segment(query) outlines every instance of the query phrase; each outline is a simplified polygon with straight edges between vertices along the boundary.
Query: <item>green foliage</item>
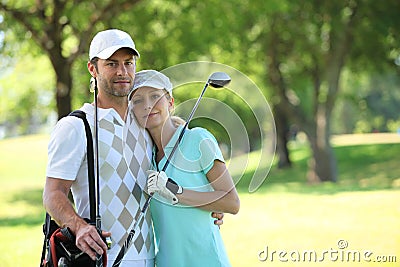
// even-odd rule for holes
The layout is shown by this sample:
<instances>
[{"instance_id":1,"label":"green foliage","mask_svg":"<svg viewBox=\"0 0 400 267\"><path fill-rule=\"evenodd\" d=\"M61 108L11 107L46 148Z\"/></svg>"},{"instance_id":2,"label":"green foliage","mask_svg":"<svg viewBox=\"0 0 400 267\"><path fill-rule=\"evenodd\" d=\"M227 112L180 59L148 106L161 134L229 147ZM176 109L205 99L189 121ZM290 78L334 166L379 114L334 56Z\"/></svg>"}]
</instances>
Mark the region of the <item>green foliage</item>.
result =
<instances>
[{"instance_id":1,"label":"green foliage","mask_svg":"<svg viewBox=\"0 0 400 267\"><path fill-rule=\"evenodd\" d=\"M396 27L399 23L397 13L399 2L394 0L386 1L384 5L375 1L352 2L348 7L347 2L293 1L242 1L232 0L224 1L210 0L201 2L192 0L174 1L147 0L143 1L121 1L109 7L100 20L94 20L99 12L113 1L66 1L57 22L62 29L60 36L63 57L72 59L71 55L78 54L72 66L73 81L72 98L72 109L77 108L84 102L91 102L93 97L87 90L89 76L86 67L88 45L91 37L97 30L112 27L120 28L131 33L142 56L138 63L138 70L152 68L161 70L179 63L197 60L215 61L234 67L252 79L271 103L279 102L269 77L270 50L274 48L274 53L281 62L280 67L289 89L287 93L291 101L300 108L302 117L312 121L316 103L313 102L314 86L324 78L310 75L321 72L333 63L328 51L336 48L338 34L346 29L344 25L350 15L349 6L357 4L358 19L352 30L352 44L344 63L349 73L348 78L353 83L342 83L341 90L344 94L339 93L334 115L333 132L354 132L356 123L367 126L362 128L369 129L378 126L381 131L386 130L387 121L397 121L394 106L399 102L394 90L385 89L395 87L399 81L390 82L384 78L378 78L380 84L386 85L378 90L383 93L376 94L377 87L368 81L361 85L358 79L374 79L376 69L393 75L396 71L393 59L398 56L399 50L396 44L399 33ZM1 8L0 30L5 34L1 46L1 68L13 66L18 54L26 55L31 54L35 55L47 53L48 49L39 48L36 38L32 31L28 31ZM25 12L26 18L39 33L48 30L54 10L58 7L59 1L43 6L45 20L33 15L41 8L35 1L8 1L7 5ZM251 112L244 107L234 107L243 103L224 98L226 103L241 111L241 115L251 117ZM369 126L369 118L383 116L383 123ZM31 75L26 78L30 85L39 75ZM274 33L278 35L277 42L273 43ZM327 96L327 91L321 90L321 96ZM55 84L53 76L47 84ZM112 15L117 8L119 15ZM360 90L369 92L359 95ZM50 108L56 107L53 100ZM320 89L327 88L325 83Z\"/></svg>"},{"instance_id":2,"label":"green foliage","mask_svg":"<svg viewBox=\"0 0 400 267\"><path fill-rule=\"evenodd\" d=\"M217 90L210 88L205 93L189 126L190 128L199 126L208 129L216 138L220 142L228 146L227 153L230 154L233 146L240 146L240 153L245 152L248 148L243 146L247 143L243 140L238 140L237 133L241 122L247 135L242 137L251 139L250 146L250 150L255 150L261 147L261 138L260 127L263 127L257 121L254 112L258 108L250 105L252 96L250 94L243 96L236 93L226 88ZM175 114L183 119L187 119L201 91L203 84L197 83L180 86L174 89L175 105L176 107ZM240 142L244 145L232 144L232 142ZM239 153L239 151L234 152Z\"/></svg>"},{"instance_id":3,"label":"green foliage","mask_svg":"<svg viewBox=\"0 0 400 267\"><path fill-rule=\"evenodd\" d=\"M389 118L387 125L386 125L389 132L395 132L400 133L399 130L400 132L400 120L390 120Z\"/></svg>"},{"instance_id":4,"label":"green foliage","mask_svg":"<svg viewBox=\"0 0 400 267\"><path fill-rule=\"evenodd\" d=\"M375 131L384 132L396 132L400 125L398 122L399 118L398 109L398 104L400 101L400 92L394 89L400 84L400 77L394 72L388 72L384 74L373 72L369 73L349 74L347 70L343 76L342 86L343 90L339 96L335 109L333 123L333 133L367 133Z\"/></svg>"},{"instance_id":5,"label":"green foliage","mask_svg":"<svg viewBox=\"0 0 400 267\"><path fill-rule=\"evenodd\" d=\"M46 124L50 114L54 107L53 95L54 81L54 75L47 58L43 56L34 57L29 54L22 57L14 58L14 66L10 67L8 71L3 73L0 80L0 125L5 126L5 137L39 132L40 126Z\"/></svg>"}]
</instances>

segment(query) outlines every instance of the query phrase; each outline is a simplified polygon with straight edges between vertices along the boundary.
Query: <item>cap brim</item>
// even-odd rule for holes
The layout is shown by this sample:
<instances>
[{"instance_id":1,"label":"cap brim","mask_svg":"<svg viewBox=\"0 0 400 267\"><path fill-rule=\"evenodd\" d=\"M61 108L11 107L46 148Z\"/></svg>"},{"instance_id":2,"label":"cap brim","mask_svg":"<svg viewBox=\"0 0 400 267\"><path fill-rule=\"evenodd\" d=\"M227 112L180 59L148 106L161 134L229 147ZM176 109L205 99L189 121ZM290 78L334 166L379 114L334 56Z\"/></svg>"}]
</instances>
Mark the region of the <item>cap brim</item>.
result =
<instances>
[{"instance_id":1,"label":"cap brim","mask_svg":"<svg viewBox=\"0 0 400 267\"><path fill-rule=\"evenodd\" d=\"M172 93L172 89L169 90L163 86L158 83L148 82L144 82L146 83L139 84L135 86L134 84L134 86L128 95L128 100L130 100L134 92L139 88L143 87L147 87L154 88L160 90L166 90L171 97L173 96Z\"/></svg>"},{"instance_id":2,"label":"cap brim","mask_svg":"<svg viewBox=\"0 0 400 267\"><path fill-rule=\"evenodd\" d=\"M134 48L125 46L121 46L120 45L116 46L112 46L105 49L96 55L92 56L92 58L90 58L90 60L96 57L100 58L101 59L107 59L111 57L116 51L122 48L127 48L132 50L136 56L140 57L140 55L138 51Z\"/></svg>"}]
</instances>

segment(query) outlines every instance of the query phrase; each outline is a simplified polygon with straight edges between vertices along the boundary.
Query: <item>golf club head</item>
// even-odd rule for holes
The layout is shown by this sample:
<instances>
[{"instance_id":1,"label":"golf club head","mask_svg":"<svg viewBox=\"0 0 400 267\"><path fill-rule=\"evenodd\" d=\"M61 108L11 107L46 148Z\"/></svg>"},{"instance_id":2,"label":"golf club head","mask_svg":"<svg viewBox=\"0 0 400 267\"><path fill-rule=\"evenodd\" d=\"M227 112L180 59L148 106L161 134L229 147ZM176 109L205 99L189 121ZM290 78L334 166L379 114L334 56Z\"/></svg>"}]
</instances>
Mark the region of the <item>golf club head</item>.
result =
<instances>
[{"instance_id":1,"label":"golf club head","mask_svg":"<svg viewBox=\"0 0 400 267\"><path fill-rule=\"evenodd\" d=\"M221 88L228 84L231 80L230 76L224 72L215 72L211 74L208 79L208 82L212 87L217 88Z\"/></svg>"}]
</instances>

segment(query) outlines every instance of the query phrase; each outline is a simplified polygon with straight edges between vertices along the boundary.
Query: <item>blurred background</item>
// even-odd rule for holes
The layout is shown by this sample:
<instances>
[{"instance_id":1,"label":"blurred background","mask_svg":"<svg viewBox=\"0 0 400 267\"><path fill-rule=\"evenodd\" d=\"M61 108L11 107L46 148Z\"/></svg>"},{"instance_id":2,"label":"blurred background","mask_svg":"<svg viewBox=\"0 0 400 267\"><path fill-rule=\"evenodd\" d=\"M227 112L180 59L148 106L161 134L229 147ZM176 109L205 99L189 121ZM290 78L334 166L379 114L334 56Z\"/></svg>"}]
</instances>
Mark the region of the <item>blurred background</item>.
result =
<instances>
[{"instance_id":1,"label":"blurred background","mask_svg":"<svg viewBox=\"0 0 400 267\"><path fill-rule=\"evenodd\" d=\"M392 226L399 222L395 219L400 213L398 206L400 181L397 171L400 125L399 107L400 103L400 1L346 0L341 1L299 0L210 0L200 1L126 0L83 1L67 0L0 0L0 136L2 147L0 177L15 181L18 164L7 162L13 158L9 153L19 151L16 161L26 153L40 151L41 161L33 166L38 176L35 181L21 173L23 184L11 185L10 181L4 189L28 188L34 197L24 202L35 202L39 215L25 223L40 229L43 212L41 208L41 187L43 183L48 135L57 120L81 106L83 102L92 102L93 97L88 88L90 76L86 66L90 41L96 32L110 28L119 28L131 34L141 55L137 68L162 70L181 63L194 61L217 62L231 67L239 71L253 82L268 102L273 115L276 138L276 148L273 160L271 184L264 183L259 193L279 194L283 192L298 193L338 194L344 191L365 191L388 190L394 196L388 200ZM270 121L263 123L254 119L258 106L248 106L245 99L209 91L207 96L218 99L233 109L244 122L250 142L248 150L242 151L250 157L261 151L265 142L262 131L272 127ZM229 137L221 126L204 118L193 121L193 126L207 126L222 144L229 144ZM264 168L259 161L257 166L249 169L237 185L246 207L249 181L257 168ZM198 96L200 87L196 85L197 90L176 90L175 96L177 104ZM15 226L28 215L21 215L14 221L9 213L2 211L0 225L4 227ZM396 240L388 246L400 255L399 232L393 229L387 236L397 233ZM230 255L237 255L243 246L229 247ZM392 143L388 146L359 147L355 145ZM20 150L15 148L17 144L24 144L24 140L32 140ZM21 200L22 195L13 195L14 204ZM257 262L257 251L253 250L250 257ZM264 249L264 239L256 249ZM228 216L226 231L230 229ZM41 143L36 151L33 146Z\"/></svg>"}]
</instances>

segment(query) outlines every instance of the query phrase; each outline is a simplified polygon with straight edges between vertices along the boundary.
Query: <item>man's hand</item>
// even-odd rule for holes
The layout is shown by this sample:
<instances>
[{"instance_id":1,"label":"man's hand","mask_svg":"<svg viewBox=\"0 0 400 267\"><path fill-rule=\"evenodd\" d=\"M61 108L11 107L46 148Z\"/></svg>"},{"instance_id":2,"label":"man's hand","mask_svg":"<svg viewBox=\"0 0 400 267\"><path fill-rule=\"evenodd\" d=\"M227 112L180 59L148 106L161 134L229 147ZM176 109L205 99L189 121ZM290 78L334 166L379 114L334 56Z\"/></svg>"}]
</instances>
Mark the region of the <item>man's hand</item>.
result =
<instances>
[{"instance_id":1,"label":"man's hand","mask_svg":"<svg viewBox=\"0 0 400 267\"><path fill-rule=\"evenodd\" d=\"M215 218L214 223L214 224L219 226L220 227L223 223L223 221L224 213L218 212L212 212L211 216L214 218Z\"/></svg>"},{"instance_id":2,"label":"man's hand","mask_svg":"<svg viewBox=\"0 0 400 267\"><path fill-rule=\"evenodd\" d=\"M148 193L151 195L155 193L156 192L161 196L166 199L171 203L175 205L176 204L178 203L178 199L176 195L177 194L181 194L183 191L182 187L177 184L176 182L171 179L167 177L166 173L162 171L158 172L153 170L147 170L148 178L147 184L148 188Z\"/></svg>"},{"instance_id":3,"label":"man's hand","mask_svg":"<svg viewBox=\"0 0 400 267\"><path fill-rule=\"evenodd\" d=\"M107 251L107 245L103 241L98 232L94 226L86 223L81 225L77 228L76 235L76 246L82 251L89 255L91 259L96 260L96 253L100 255ZM103 231L102 236L106 237L110 237L112 233Z\"/></svg>"}]
</instances>

